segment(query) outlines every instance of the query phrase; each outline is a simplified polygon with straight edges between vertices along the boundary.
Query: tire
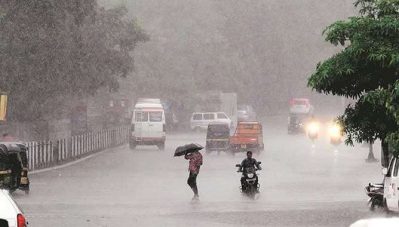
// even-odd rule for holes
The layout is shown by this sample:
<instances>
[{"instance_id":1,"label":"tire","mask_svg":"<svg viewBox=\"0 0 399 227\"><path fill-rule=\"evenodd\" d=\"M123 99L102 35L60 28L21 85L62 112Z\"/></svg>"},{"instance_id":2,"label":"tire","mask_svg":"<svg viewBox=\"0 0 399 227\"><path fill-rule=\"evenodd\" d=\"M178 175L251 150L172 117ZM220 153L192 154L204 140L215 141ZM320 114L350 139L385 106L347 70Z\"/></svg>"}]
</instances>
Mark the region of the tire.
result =
<instances>
[{"instance_id":1,"label":"tire","mask_svg":"<svg viewBox=\"0 0 399 227\"><path fill-rule=\"evenodd\" d=\"M25 191L24 189L25 195L29 195L30 191L30 190L29 186Z\"/></svg>"},{"instance_id":2,"label":"tire","mask_svg":"<svg viewBox=\"0 0 399 227\"><path fill-rule=\"evenodd\" d=\"M129 148L132 150L134 150L136 147L136 143L134 142L130 142L129 144Z\"/></svg>"},{"instance_id":3,"label":"tire","mask_svg":"<svg viewBox=\"0 0 399 227\"><path fill-rule=\"evenodd\" d=\"M370 204L369 210L373 212L375 211L375 206L376 206L374 202L374 199L371 199Z\"/></svg>"},{"instance_id":4,"label":"tire","mask_svg":"<svg viewBox=\"0 0 399 227\"><path fill-rule=\"evenodd\" d=\"M157 146L159 150L164 151L165 149L165 142L163 142L157 145Z\"/></svg>"},{"instance_id":5,"label":"tire","mask_svg":"<svg viewBox=\"0 0 399 227\"><path fill-rule=\"evenodd\" d=\"M384 199L383 202L383 209L386 214L386 215L390 215L392 213L389 209L387 205L386 199Z\"/></svg>"},{"instance_id":6,"label":"tire","mask_svg":"<svg viewBox=\"0 0 399 227\"><path fill-rule=\"evenodd\" d=\"M248 197L252 198L250 199L255 199L256 191L255 187L252 185L250 186L249 186L248 190L247 194L248 192Z\"/></svg>"}]
</instances>

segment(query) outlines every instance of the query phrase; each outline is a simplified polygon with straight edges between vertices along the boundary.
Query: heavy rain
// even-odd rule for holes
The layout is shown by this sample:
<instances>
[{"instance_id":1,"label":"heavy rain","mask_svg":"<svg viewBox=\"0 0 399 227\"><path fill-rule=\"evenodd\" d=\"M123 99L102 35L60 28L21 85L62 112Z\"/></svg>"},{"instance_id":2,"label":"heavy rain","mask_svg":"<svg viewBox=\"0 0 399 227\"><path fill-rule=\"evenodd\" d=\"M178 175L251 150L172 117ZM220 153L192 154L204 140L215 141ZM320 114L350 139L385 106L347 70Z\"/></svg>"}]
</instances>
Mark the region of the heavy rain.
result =
<instances>
[{"instance_id":1,"label":"heavy rain","mask_svg":"<svg viewBox=\"0 0 399 227\"><path fill-rule=\"evenodd\" d=\"M335 226L399 226L399 67L399 0L84 0L9 0L0 2L0 227L101 226Z\"/></svg>"}]
</instances>

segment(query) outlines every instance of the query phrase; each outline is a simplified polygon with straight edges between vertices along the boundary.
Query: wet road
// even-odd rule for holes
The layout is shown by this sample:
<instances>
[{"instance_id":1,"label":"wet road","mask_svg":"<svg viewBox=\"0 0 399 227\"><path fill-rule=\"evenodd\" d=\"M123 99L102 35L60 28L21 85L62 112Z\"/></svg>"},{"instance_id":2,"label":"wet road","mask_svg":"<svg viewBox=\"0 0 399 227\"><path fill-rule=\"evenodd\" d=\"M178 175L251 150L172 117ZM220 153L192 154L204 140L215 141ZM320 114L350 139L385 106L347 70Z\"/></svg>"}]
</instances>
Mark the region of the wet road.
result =
<instances>
[{"instance_id":1,"label":"wet road","mask_svg":"<svg viewBox=\"0 0 399 227\"><path fill-rule=\"evenodd\" d=\"M154 147L140 147L134 151L129 150L127 146L107 151L75 165L31 176L31 194L27 196L20 192L13 194L27 216L31 227L63 226L67 227L76 226L261 226L347 226L359 219L385 215L369 212L366 203L367 199L363 189L368 182L381 181L380 168L378 163L368 164L364 160L367 156L367 148L341 146L337 148L330 146L323 137L312 147L311 142L302 135L286 135L285 120L272 119L264 123L265 152L256 158L262 162L263 169L260 173L261 194L257 200L251 200L242 196L239 191L239 176L234 165L244 159L244 153L234 157L224 154L216 154L204 155L204 162L198 180L200 195L200 202L191 202L192 192L186 184L188 162L182 158L173 158L172 154L177 145L193 142L204 144L205 134L189 134L169 135L165 152L159 151ZM376 145L376 157L379 157L379 150Z\"/></svg>"}]
</instances>

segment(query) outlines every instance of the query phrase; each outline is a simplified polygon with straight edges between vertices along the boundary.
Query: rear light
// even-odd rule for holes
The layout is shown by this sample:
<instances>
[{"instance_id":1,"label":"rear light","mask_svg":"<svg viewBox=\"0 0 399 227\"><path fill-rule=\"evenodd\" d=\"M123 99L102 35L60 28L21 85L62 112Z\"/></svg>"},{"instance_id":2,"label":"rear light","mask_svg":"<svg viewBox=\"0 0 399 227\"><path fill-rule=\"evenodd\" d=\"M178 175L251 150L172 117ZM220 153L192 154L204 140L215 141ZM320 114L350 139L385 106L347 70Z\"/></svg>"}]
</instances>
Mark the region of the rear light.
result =
<instances>
[{"instance_id":1,"label":"rear light","mask_svg":"<svg viewBox=\"0 0 399 227\"><path fill-rule=\"evenodd\" d=\"M17 217L17 227L27 227L27 226L25 218L22 214L18 214Z\"/></svg>"},{"instance_id":2,"label":"rear light","mask_svg":"<svg viewBox=\"0 0 399 227\"><path fill-rule=\"evenodd\" d=\"M135 131L135 125L133 123L131 126L131 130L132 132Z\"/></svg>"},{"instance_id":3,"label":"rear light","mask_svg":"<svg viewBox=\"0 0 399 227\"><path fill-rule=\"evenodd\" d=\"M163 124L163 132L166 132L166 126L167 125Z\"/></svg>"}]
</instances>

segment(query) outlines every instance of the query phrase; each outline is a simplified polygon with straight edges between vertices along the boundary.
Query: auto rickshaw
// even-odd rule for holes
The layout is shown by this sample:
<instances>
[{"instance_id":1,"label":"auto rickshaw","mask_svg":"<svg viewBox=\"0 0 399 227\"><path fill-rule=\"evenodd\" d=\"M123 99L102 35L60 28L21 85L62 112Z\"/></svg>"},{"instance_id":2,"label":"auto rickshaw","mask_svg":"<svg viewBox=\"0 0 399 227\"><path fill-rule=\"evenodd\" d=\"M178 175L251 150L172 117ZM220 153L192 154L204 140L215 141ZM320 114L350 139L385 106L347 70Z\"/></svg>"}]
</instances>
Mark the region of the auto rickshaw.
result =
<instances>
[{"instance_id":1,"label":"auto rickshaw","mask_svg":"<svg viewBox=\"0 0 399 227\"><path fill-rule=\"evenodd\" d=\"M211 123L209 124L207 129L206 146L206 152L209 153L213 151L227 151L229 150L229 146L230 128L228 124L215 122L216 123Z\"/></svg>"},{"instance_id":2,"label":"auto rickshaw","mask_svg":"<svg viewBox=\"0 0 399 227\"><path fill-rule=\"evenodd\" d=\"M230 150L232 155L238 152L242 152L253 151L259 153L264 150L263 133L262 126L260 122L252 121L254 122L238 122L238 124L235 133L230 138Z\"/></svg>"},{"instance_id":3,"label":"auto rickshaw","mask_svg":"<svg viewBox=\"0 0 399 227\"><path fill-rule=\"evenodd\" d=\"M2 168L0 169L3 174L3 187L8 189L12 191L19 189L23 191L28 194L30 190L30 184L28 176L28 166L27 147L21 143L11 142L4 142L0 144L0 150L2 155L0 157L0 163L2 163Z\"/></svg>"},{"instance_id":4,"label":"auto rickshaw","mask_svg":"<svg viewBox=\"0 0 399 227\"><path fill-rule=\"evenodd\" d=\"M12 180L11 172L11 168L9 160L9 157L5 150L0 147L0 189L9 189L11 186L11 178Z\"/></svg>"}]
</instances>

